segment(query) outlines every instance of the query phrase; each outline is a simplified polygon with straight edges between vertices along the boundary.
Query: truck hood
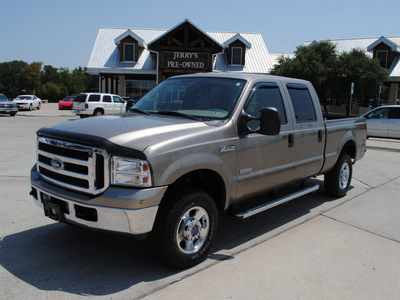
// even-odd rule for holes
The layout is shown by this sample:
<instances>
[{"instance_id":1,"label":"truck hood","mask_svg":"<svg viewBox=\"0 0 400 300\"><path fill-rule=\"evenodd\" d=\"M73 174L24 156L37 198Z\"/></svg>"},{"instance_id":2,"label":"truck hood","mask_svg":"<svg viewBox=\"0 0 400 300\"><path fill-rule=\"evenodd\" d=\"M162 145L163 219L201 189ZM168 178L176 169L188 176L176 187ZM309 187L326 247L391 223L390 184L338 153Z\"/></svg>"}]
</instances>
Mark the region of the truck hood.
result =
<instances>
[{"instance_id":1,"label":"truck hood","mask_svg":"<svg viewBox=\"0 0 400 300\"><path fill-rule=\"evenodd\" d=\"M117 115L98 117L93 117L85 119L62 123L49 128L42 128L36 133L40 136L66 140L72 142L80 143L103 148L109 148L103 146L110 143L116 145L126 148L143 152L149 146L190 135L196 134L208 131L214 127L202 122L179 117L152 115L125 114L121 115Z\"/></svg>"}]
</instances>

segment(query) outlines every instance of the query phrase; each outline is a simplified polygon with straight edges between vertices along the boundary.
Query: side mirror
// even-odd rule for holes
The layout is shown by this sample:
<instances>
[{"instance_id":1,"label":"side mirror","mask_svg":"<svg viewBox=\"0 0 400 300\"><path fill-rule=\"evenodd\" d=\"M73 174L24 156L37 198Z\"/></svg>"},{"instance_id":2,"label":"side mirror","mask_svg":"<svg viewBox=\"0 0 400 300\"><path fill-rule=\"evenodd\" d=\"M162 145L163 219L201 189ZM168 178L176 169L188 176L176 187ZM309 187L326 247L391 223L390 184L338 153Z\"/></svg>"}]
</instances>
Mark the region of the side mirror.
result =
<instances>
[{"instance_id":1,"label":"side mirror","mask_svg":"<svg viewBox=\"0 0 400 300\"><path fill-rule=\"evenodd\" d=\"M280 133L281 125L281 118L279 113L277 109L272 107L265 107L267 108L262 108L260 112L260 134L266 135L270 135L270 136L279 134Z\"/></svg>"}]
</instances>

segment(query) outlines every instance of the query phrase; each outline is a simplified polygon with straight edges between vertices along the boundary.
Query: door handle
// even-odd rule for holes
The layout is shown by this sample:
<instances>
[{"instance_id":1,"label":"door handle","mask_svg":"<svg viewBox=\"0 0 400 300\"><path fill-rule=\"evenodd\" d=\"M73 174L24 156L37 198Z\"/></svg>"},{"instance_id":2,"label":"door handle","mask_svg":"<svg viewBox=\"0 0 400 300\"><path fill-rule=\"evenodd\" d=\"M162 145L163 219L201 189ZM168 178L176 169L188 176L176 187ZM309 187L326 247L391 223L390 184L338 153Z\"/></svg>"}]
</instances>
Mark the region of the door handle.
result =
<instances>
[{"instance_id":1,"label":"door handle","mask_svg":"<svg viewBox=\"0 0 400 300\"><path fill-rule=\"evenodd\" d=\"M293 147L294 143L294 134L292 133L288 135L288 146L289 148Z\"/></svg>"},{"instance_id":2,"label":"door handle","mask_svg":"<svg viewBox=\"0 0 400 300\"><path fill-rule=\"evenodd\" d=\"M322 130L319 130L318 133L318 142L322 142Z\"/></svg>"}]
</instances>

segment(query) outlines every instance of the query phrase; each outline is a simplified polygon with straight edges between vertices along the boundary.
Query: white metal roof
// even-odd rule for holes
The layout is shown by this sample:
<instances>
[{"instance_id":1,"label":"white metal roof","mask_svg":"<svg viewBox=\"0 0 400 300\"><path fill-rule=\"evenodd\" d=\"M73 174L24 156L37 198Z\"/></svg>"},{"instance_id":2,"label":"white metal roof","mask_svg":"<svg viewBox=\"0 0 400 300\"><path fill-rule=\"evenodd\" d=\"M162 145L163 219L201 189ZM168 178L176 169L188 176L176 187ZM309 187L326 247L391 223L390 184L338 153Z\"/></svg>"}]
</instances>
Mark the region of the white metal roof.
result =
<instances>
[{"instance_id":1,"label":"white metal roof","mask_svg":"<svg viewBox=\"0 0 400 300\"><path fill-rule=\"evenodd\" d=\"M400 49L400 36L391 36L387 37L374 37L368 38L348 39L328 40L336 45L336 49L338 53L349 52L354 49L359 49L365 52L366 55L372 58L373 53L367 50L370 49L371 51L373 47L378 45L381 42L385 42L393 49ZM390 78L400 77L400 60L398 56L391 65L389 70L390 72ZM303 44L307 46L311 44L316 41L309 41Z\"/></svg>"},{"instance_id":2,"label":"white metal roof","mask_svg":"<svg viewBox=\"0 0 400 300\"><path fill-rule=\"evenodd\" d=\"M104 72L117 74L126 73L141 73L156 74L156 54L149 51L147 47L141 48L141 52L137 63L128 63L120 61L119 51L115 41L129 30L142 39L145 45L147 45L170 30L144 29L112 28L100 28L87 66L89 73L93 74L106 73ZM214 71L233 72L268 73L273 66L273 62L261 34L253 33L239 33L251 46L251 48L246 49L245 66L234 66L228 65L227 59L225 54L217 54L214 63ZM217 42L222 45L238 33L220 32L204 32Z\"/></svg>"}]
</instances>

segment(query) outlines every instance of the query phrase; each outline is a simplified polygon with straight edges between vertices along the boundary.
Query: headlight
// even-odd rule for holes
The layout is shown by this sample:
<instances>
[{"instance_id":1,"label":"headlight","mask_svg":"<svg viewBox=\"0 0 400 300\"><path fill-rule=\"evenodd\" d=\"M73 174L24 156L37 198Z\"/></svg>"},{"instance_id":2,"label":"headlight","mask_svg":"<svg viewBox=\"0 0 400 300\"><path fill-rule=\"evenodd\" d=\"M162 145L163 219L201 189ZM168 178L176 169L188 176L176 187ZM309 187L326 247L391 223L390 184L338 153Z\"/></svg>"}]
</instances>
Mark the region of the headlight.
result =
<instances>
[{"instance_id":1,"label":"headlight","mask_svg":"<svg viewBox=\"0 0 400 300\"><path fill-rule=\"evenodd\" d=\"M150 187L152 184L150 167L148 162L142 160L125 158L121 157L112 157L112 166L111 183L115 185L126 185L140 187Z\"/></svg>"}]
</instances>

